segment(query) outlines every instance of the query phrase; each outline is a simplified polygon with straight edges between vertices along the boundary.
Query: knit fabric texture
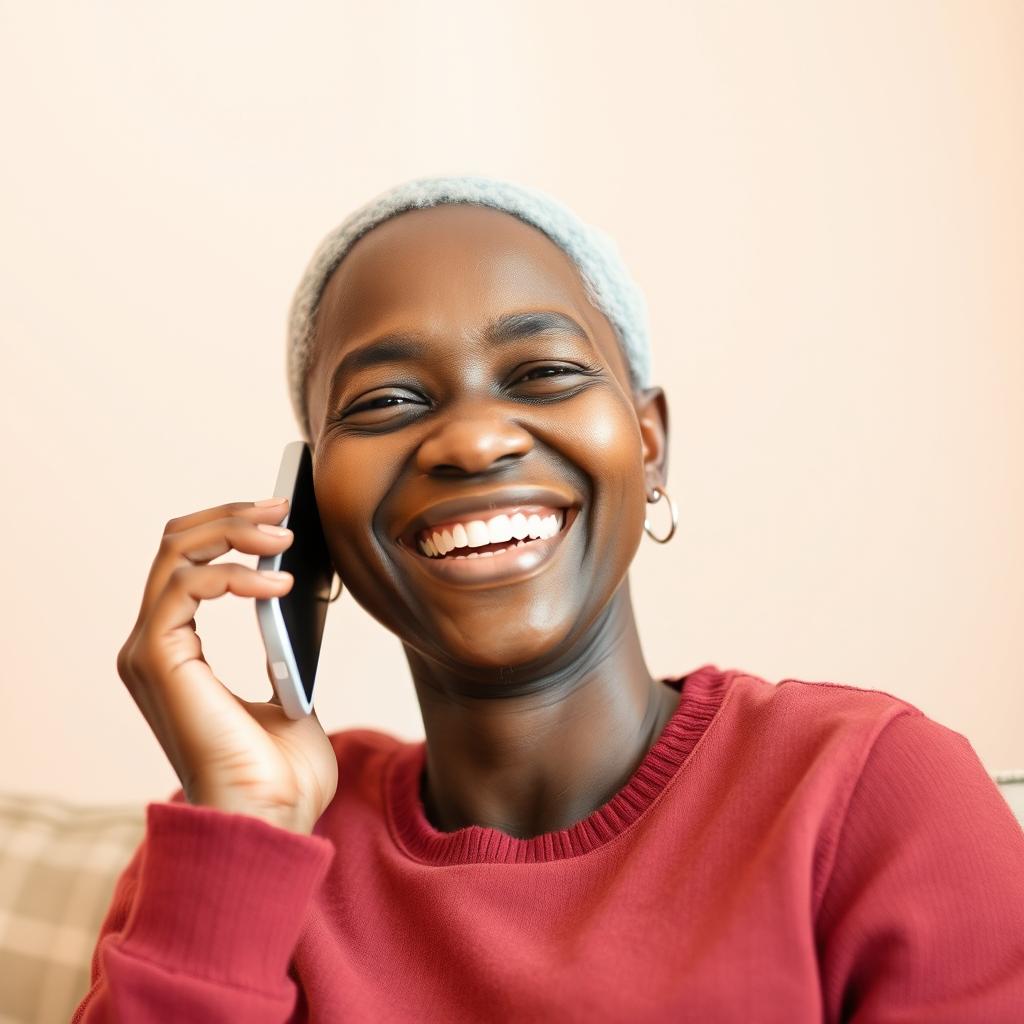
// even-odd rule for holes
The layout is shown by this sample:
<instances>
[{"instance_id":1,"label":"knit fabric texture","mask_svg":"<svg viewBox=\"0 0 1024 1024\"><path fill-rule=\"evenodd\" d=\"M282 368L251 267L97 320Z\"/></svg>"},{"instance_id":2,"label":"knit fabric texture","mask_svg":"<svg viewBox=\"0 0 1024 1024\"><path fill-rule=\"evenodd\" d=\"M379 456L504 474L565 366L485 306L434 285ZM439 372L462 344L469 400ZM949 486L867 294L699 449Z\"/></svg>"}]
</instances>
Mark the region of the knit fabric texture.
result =
<instances>
[{"instance_id":1,"label":"knit fabric texture","mask_svg":"<svg viewBox=\"0 0 1024 1024\"><path fill-rule=\"evenodd\" d=\"M420 178L395 186L358 209L325 237L310 261L293 298L288 321L287 372L293 410L307 440L311 437L305 409L305 387L313 353L312 346L316 313L326 283L356 241L379 224L405 211L455 203L482 205L506 212L540 230L566 253L578 268L590 301L607 317L617 336L628 363L634 389L650 386L651 360L646 302L641 291L628 273L614 241L602 230L583 222L563 204L541 191L503 180L469 175Z\"/></svg>"},{"instance_id":2,"label":"knit fabric texture","mask_svg":"<svg viewBox=\"0 0 1024 1024\"><path fill-rule=\"evenodd\" d=\"M181 788L168 801L148 803L145 840L119 877L92 955L89 988L71 1024L372 1022L376 1024L478 1024L482 1021L643 1024L1020 1024L1024 1015L1024 833L967 739L892 694L843 685L787 679L776 684L742 671L707 664L665 683L680 694L676 710L617 794L564 828L523 837L480 822L441 832L428 817L421 790L429 777L425 745L365 727L330 734L340 775L337 792L309 836L252 817L185 802Z\"/></svg>"}]
</instances>

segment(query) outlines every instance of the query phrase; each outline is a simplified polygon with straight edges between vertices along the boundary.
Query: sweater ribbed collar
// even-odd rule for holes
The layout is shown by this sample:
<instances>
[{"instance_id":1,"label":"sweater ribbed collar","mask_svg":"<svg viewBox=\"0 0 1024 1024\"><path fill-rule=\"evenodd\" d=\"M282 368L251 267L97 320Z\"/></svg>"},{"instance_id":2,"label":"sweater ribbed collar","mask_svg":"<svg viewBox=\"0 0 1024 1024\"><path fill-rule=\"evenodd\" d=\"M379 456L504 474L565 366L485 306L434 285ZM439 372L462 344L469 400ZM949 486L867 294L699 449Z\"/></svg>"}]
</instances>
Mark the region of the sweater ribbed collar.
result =
<instances>
[{"instance_id":1,"label":"sweater ribbed collar","mask_svg":"<svg viewBox=\"0 0 1024 1024\"><path fill-rule=\"evenodd\" d=\"M663 682L681 691L680 701L669 720L624 787L589 816L562 830L527 838L516 838L494 828L472 825L449 832L438 831L427 819L420 792L426 758L426 741L400 746L388 763L384 781L388 817L393 835L406 854L421 862L436 865L483 863L525 863L562 860L588 853L619 835L643 814L678 771L721 707L730 683L739 673L734 670L721 670L710 663L684 676L662 678Z\"/></svg>"}]
</instances>

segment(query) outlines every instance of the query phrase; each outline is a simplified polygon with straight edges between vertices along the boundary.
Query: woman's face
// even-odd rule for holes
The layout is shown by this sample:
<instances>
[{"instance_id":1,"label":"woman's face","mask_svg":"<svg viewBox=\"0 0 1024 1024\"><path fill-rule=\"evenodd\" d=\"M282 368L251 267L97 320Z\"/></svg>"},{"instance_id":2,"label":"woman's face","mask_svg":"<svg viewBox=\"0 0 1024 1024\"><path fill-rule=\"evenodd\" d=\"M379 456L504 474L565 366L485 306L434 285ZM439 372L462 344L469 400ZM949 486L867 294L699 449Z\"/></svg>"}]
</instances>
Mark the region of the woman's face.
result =
<instances>
[{"instance_id":1,"label":"woman's face","mask_svg":"<svg viewBox=\"0 0 1024 1024\"><path fill-rule=\"evenodd\" d=\"M557 663L569 653L619 589L641 538L646 493L664 478L667 413L660 388L633 395L627 365L608 320L590 303L574 264L547 236L510 215L478 206L450 205L406 212L378 226L357 242L328 283L319 308L308 394L317 502L334 564L354 599L407 645L443 665L460 672ZM424 553L419 544L435 527L459 540L480 541L480 526L504 511L511 519L496 522L496 541L479 550L507 547L523 529L515 511L566 523L555 536L530 541L500 555L457 558L475 548L460 547L439 558Z\"/></svg>"}]
</instances>

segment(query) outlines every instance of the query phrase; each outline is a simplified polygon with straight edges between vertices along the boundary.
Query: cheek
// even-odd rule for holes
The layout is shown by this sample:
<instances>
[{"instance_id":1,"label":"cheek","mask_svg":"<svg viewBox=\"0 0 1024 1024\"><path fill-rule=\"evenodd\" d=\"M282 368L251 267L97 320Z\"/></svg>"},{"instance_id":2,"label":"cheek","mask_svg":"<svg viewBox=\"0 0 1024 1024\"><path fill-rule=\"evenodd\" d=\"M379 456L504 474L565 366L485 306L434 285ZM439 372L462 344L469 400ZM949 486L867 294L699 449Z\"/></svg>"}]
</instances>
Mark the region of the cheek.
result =
<instances>
[{"instance_id":1,"label":"cheek","mask_svg":"<svg viewBox=\"0 0 1024 1024\"><path fill-rule=\"evenodd\" d=\"M613 399L603 392L579 403L572 431L573 443L579 452L579 464L585 468L591 478L595 498L602 502L615 501L633 503L642 509L644 484L642 441L639 425L632 404L617 396Z\"/></svg>"},{"instance_id":2,"label":"cheek","mask_svg":"<svg viewBox=\"0 0 1024 1024\"><path fill-rule=\"evenodd\" d=\"M585 439L592 448L608 456L618 457L624 441L624 434L628 433L628 424L617 407L610 411L606 409L596 409L588 419L585 432Z\"/></svg>"},{"instance_id":3,"label":"cheek","mask_svg":"<svg viewBox=\"0 0 1024 1024\"><path fill-rule=\"evenodd\" d=\"M389 478L388 469L389 461L378 443L349 442L345 443L322 443L318 448L314 477L318 508L330 552L340 568L358 572L361 564L374 557L368 527L381 503Z\"/></svg>"},{"instance_id":4,"label":"cheek","mask_svg":"<svg viewBox=\"0 0 1024 1024\"><path fill-rule=\"evenodd\" d=\"M633 405L625 397L594 389L578 398L551 443L586 475L589 487L589 507L586 521L590 539L603 554L592 561L589 569L598 576L609 578L614 586L628 567L642 538L644 512L645 480L641 432Z\"/></svg>"},{"instance_id":5,"label":"cheek","mask_svg":"<svg viewBox=\"0 0 1024 1024\"><path fill-rule=\"evenodd\" d=\"M393 596L398 582L390 576L386 556L374 542L372 524L391 480L391 471L394 464L393 454L376 440L361 442L350 439L344 442L320 443L314 473L318 505L329 552L350 598L392 632L398 632L399 624L395 618L396 605Z\"/></svg>"}]
</instances>

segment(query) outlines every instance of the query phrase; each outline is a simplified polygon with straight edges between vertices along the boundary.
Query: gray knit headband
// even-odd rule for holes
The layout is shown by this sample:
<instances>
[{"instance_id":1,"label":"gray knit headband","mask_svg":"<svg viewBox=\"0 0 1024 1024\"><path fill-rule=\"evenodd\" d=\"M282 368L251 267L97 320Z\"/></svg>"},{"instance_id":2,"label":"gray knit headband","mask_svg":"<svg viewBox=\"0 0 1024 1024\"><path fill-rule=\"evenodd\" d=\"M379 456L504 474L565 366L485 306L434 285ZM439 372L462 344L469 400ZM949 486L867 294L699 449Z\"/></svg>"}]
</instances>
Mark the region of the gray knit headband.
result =
<instances>
[{"instance_id":1,"label":"gray knit headband","mask_svg":"<svg viewBox=\"0 0 1024 1024\"><path fill-rule=\"evenodd\" d=\"M307 440L311 437L305 409L305 387L311 360L315 316L326 282L354 243L378 224L403 212L448 203L477 204L504 211L541 230L571 258L578 269L590 300L609 320L617 334L628 364L634 389L650 386L651 360L645 299L625 268L614 241L602 231L584 223L560 202L537 190L504 181L477 176L420 178L391 188L355 211L323 240L309 264L293 298L289 316L287 370L292 406Z\"/></svg>"}]
</instances>

